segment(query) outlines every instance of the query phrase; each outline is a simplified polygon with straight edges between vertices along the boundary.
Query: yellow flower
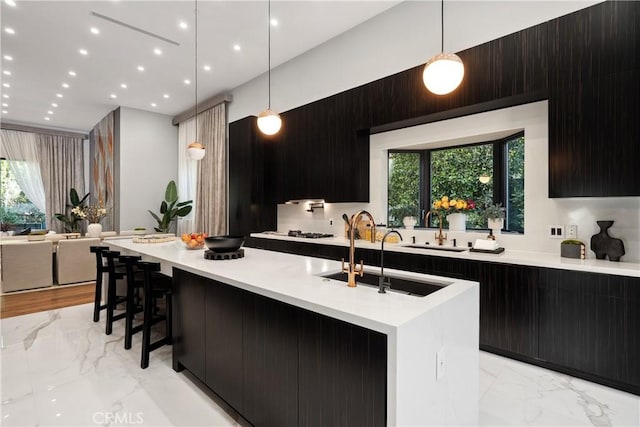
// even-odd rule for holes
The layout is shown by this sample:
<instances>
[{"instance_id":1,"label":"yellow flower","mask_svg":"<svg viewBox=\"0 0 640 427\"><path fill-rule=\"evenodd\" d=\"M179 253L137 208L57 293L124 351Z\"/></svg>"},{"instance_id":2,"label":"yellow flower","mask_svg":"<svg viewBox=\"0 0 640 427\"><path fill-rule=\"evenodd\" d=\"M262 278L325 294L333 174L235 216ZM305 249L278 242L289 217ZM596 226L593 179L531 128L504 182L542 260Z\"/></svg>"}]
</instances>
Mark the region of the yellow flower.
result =
<instances>
[{"instance_id":1,"label":"yellow flower","mask_svg":"<svg viewBox=\"0 0 640 427\"><path fill-rule=\"evenodd\" d=\"M456 209L460 210L463 209L464 205L464 202L460 200L458 200L456 204Z\"/></svg>"},{"instance_id":2,"label":"yellow flower","mask_svg":"<svg viewBox=\"0 0 640 427\"><path fill-rule=\"evenodd\" d=\"M453 199L449 200L449 203L451 207L455 207L457 203L457 200L456 199Z\"/></svg>"},{"instance_id":3,"label":"yellow flower","mask_svg":"<svg viewBox=\"0 0 640 427\"><path fill-rule=\"evenodd\" d=\"M440 209L442 206L442 202L439 200L434 202L434 208L436 209Z\"/></svg>"},{"instance_id":4,"label":"yellow flower","mask_svg":"<svg viewBox=\"0 0 640 427\"><path fill-rule=\"evenodd\" d=\"M448 209L449 207L450 206L448 201L444 201L442 204L442 206L444 209Z\"/></svg>"},{"instance_id":5,"label":"yellow flower","mask_svg":"<svg viewBox=\"0 0 640 427\"><path fill-rule=\"evenodd\" d=\"M448 196L443 196L441 199L442 202L445 203L443 202L448 202L449 199Z\"/></svg>"}]
</instances>

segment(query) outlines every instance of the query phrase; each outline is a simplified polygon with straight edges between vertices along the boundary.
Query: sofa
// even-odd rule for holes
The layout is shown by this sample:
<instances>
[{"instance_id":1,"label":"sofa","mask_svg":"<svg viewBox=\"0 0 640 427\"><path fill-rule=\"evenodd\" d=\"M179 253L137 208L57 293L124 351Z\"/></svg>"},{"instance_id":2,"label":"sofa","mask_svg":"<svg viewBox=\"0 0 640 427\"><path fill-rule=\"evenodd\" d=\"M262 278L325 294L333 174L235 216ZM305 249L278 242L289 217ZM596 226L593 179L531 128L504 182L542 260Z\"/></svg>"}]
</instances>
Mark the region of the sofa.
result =
<instances>
[{"instance_id":1,"label":"sofa","mask_svg":"<svg viewBox=\"0 0 640 427\"><path fill-rule=\"evenodd\" d=\"M53 269L52 256L53 246L51 241L40 241L36 242L16 241L0 245L0 267L1 273L0 288L3 293L51 286L53 282Z\"/></svg>"},{"instance_id":2,"label":"sofa","mask_svg":"<svg viewBox=\"0 0 640 427\"><path fill-rule=\"evenodd\" d=\"M56 268L57 284L62 285L74 283L94 281L96 278L96 265L95 254L90 252L90 246L100 246L101 238L82 238L78 239L59 240L57 244L56 259Z\"/></svg>"}]
</instances>

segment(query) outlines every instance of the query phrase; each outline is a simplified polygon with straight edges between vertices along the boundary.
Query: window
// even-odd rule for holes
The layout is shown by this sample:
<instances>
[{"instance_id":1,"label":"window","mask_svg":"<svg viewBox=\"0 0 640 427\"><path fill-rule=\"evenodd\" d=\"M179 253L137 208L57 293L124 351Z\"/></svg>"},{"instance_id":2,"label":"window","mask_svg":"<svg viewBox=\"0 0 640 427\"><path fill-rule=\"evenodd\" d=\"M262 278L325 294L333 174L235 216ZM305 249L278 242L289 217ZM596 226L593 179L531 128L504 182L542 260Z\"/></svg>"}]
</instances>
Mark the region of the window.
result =
<instances>
[{"instance_id":1,"label":"window","mask_svg":"<svg viewBox=\"0 0 640 427\"><path fill-rule=\"evenodd\" d=\"M487 223L481 216L481 208L494 203L501 203L506 209L505 231L524 233L524 133L521 132L503 139L468 145L417 151L390 150L388 160L389 169L388 194L388 225L401 227L403 216L415 216L418 220L418 224L422 225L424 213L429 210L433 202L443 196L458 198L472 199L479 208L467 213L467 229L487 230ZM427 226L434 227L438 225L438 216L432 216ZM490 177L488 183L482 183L478 178L483 175ZM444 225L448 225L443 217Z\"/></svg>"},{"instance_id":2,"label":"window","mask_svg":"<svg viewBox=\"0 0 640 427\"><path fill-rule=\"evenodd\" d=\"M1 158L0 163L0 227L1 231L21 230L27 228L38 229L42 229L46 228L45 214L40 211L25 195L21 189L12 173L7 160Z\"/></svg>"}]
</instances>

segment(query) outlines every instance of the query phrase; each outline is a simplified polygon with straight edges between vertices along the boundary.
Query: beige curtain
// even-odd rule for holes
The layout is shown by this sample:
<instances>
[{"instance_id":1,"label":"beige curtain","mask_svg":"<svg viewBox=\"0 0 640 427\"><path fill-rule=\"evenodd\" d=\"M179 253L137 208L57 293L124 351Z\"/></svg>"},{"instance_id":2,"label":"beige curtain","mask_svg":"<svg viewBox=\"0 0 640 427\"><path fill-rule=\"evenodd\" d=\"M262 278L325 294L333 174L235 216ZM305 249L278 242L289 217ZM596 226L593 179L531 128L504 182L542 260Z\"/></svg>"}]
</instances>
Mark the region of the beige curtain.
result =
<instances>
[{"instance_id":1,"label":"beige curtain","mask_svg":"<svg viewBox=\"0 0 640 427\"><path fill-rule=\"evenodd\" d=\"M198 162L198 173L195 208L196 212L195 218L197 230L205 232L210 235L219 235L226 234L227 227L226 206L226 142L227 138L226 125L226 103L222 103L199 114L198 119L198 137L205 146L206 154L204 158Z\"/></svg>"},{"instance_id":2,"label":"beige curtain","mask_svg":"<svg viewBox=\"0 0 640 427\"><path fill-rule=\"evenodd\" d=\"M85 195L84 176L84 153L83 140L79 138L37 134L40 155L39 162L44 188L46 204L47 228L60 232L64 232L64 224L52 218L55 213L65 213L71 188L75 188L80 198Z\"/></svg>"}]
</instances>

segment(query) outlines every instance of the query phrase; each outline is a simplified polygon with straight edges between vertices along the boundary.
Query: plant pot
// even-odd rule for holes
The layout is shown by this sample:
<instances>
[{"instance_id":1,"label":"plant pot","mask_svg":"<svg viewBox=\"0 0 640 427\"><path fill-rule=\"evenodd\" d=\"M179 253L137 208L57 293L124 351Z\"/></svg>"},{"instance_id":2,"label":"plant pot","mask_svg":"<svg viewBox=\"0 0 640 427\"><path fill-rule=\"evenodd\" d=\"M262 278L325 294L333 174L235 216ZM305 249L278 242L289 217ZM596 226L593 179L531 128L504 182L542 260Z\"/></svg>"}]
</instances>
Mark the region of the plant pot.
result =
<instances>
[{"instance_id":1,"label":"plant pot","mask_svg":"<svg viewBox=\"0 0 640 427\"><path fill-rule=\"evenodd\" d=\"M87 227L87 231L85 235L87 237L95 238L99 238L101 234L102 230L102 225L99 223L89 223Z\"/></svg>"},{"instance_id":2,"label":"plant pot","mask_svg":"<svg viewBox=\"0 0 640 427\"><path fill-rule=\"evenodd\" d=\"M466 231L466 214L460 213L453 213L446 216L446 218L449 224L449 231Z\"/></svg>"},{"instance_id":3,"label":"plant pot","mask_svg":"<svg viewBox=\"0 0 640 427\"><path fill-rule=\"evenodd\" d=\"M504 226L504 219L499 218L495 218L495 219L490 218L487 220L488 224L488 228L492 230L494 235L500 234L502 229Z\"/></svg>"}]
</instances>

